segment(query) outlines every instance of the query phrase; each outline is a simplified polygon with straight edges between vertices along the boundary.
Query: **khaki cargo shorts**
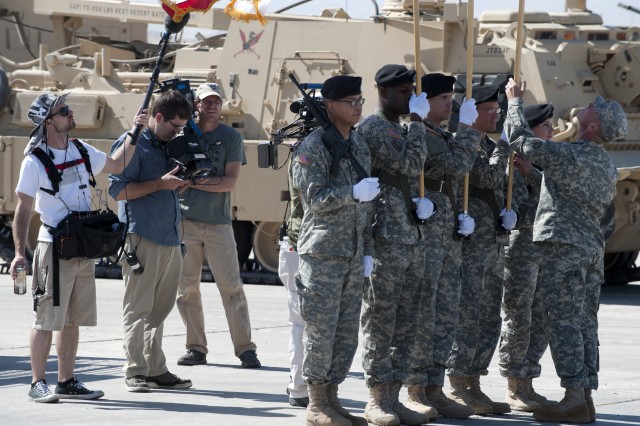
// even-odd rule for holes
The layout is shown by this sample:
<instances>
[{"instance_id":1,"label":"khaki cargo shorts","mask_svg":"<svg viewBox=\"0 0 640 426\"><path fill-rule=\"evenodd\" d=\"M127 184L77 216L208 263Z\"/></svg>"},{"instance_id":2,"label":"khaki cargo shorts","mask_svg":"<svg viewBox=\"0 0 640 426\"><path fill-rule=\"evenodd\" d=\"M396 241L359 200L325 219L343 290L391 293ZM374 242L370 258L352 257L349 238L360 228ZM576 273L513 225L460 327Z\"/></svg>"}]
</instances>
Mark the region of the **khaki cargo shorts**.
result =
<instances>
[{"instance_id":1,"label":"khaki cargo shorts","mask_svg":"<svg viewBox=\"0 0 640 426\"><path fill-rule=\"evenodd\" d=\"M53 306L53 262L52 255L53 243L38 242L34 255L32 290L34 302L34 322L32 327L37 330L56 331L62 330L66 326L95 326L97 322L95 276L95 261L80 258L68 260L59 259L59 296L59 306Z\"/></svg>"}]
</instances>

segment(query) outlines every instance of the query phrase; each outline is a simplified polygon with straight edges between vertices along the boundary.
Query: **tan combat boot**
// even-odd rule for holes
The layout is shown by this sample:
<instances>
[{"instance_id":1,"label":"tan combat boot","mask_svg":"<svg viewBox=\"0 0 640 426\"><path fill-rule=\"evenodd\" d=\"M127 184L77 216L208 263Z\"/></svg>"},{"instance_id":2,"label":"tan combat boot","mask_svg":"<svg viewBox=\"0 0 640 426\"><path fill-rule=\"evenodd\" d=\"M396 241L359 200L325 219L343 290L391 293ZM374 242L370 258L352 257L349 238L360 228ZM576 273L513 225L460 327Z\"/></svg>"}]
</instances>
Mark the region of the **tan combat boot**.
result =
<instances>
[{"instance_id":1,"label":"tan combat boot","mask_svg":"<svg viewBox=\"0 0 640 426\"><path fill-rule=\"evenodd\" d=\"M434 407L441 416L448 418L465 419L474 414L474 409L464 404L460 404L449 398L444 394L441 386L430 385L425 388L425 396L430 405Z\"/></svg>"},{"instance_id":2,"label":"tan combat boot","mask_svg":"<svg viewBox=\"0 0 640 426\"><path fill-rule=\"evenodd\" d=\"M489 398L481 389L480 384L480 376L472 376L467 379L469 390L474 397L479 401L483 402L491 407L491 414L502 414L509 413L511 410L509 404L501 402L494 401Z\"/></svg>"},{"instance_id":3,"label":"tan combat boot","mask_svg":"<svg viewBox=\"0 0 640 426\"><path fill-rule=\"evenodd\" d=\"M483 402L477 399L477 397L472 394L468 387L468 378L466 377L449 376L449 379L451 387L451 396L453 400L461 404L465 404L473 409L474 414L491 414L493 411L493 407L489 404Z\"/></svg>"},{"instance_id":4,"label":"tan combat boot","mask_svg":"<svg viewBox=\"0 0 640 426\"><path fill-rule=\"evenodd\" d=\"M316 385L308 384L309 402L306 412L306 426L323 426L327 425L344 426L351 426L351 422L347 419L341 416L329 406L327 395L328 382L320 385Z\"/></svg>"},{"instance_id":5,"label":"tan combat boot","mask_svg":"<svg viewBox=\"0 0 640 426\"><path fill-rule=\"evenodd\" d=\"M589 411L590 419L590 423L592 423L596 422L596 414L595 407L592 396L592 389L585 388L584 390L585 398Z\"/></svg>"},{"instance_id":6,"label":"tan combat boot","mask_svg":"<svg viewBox=\"0 0 640 426\"><path fill-rule=\"evenodd\" d=\"M529 399L525 382L526 379L514 377L508 377L508 389L506 395L505 401L513 410L527 412L533 412L534 408L539 408L540 406L537 402Z\"/></svg>"},{"instance_id":7,"label":"tan combat boot","mask_svg":"<svg viewBox=\"0 0 640 426\"><path fill-rule=\"evenodd\" d=\"M557 401L551 401L536 392L533 387L532 382L533 378L530 377L523 379L525 384L526 390L527 395L529 399L538 403L540 407L549 407L554 405Z\"/></svg>"},{"instance_id":8,"label":"tan combat boot","mask_svg":"<svg viewBox=\"0 0 640 426\"><path fill-rule=\"evenodd\" d=\"M436 409L432 406L426 398L425 393L425 388L422 386L409 386L407 389L408 396L407 400L404 405L411 410L421 413L429 417L429 421L434 420L438 417L438 413Z\"/></svg>"},{"instance_id":9,"label":"tan combat boot","mask_svg":"<svg viewBox=\"0 0 640 426\"><path fill-rule=\"evenodd\" d=\"M369 389L370 398L365 408L364 414L367 421L373 424L383 426L396 426L400 425L399 417L396 415L391 407L389 396L389 383L377 383Z\"/></svg>"},{"instance_id":10,"label":"tan combat boot","mask_svg":"<svg viewBox=\"0 0 640 426\"><path fill-rule=\"evenodd\" d=\"M584 387L578 388L567 388L564 397L561 401L550 407L542 407L535 409L533 415L535 419L539 421L556 422L564 422L585 424L591 422L590 412L585 397Z\"/></svg>"},{"instance_id":11,"label":"tan combat boot","mask_svg":"<svg viewBox=\"0 0 640 426\"><path fill-rule=\"evenodd\" d=\"M349 420L353 426L367 426L368 422L363 417L355 416L349 413L346 409L342 407L338 397L338 385L330 383L327 388L327 393L328 403L331 408L341 416Z\"/></svg>"},{"instance_id":12,"label":"tan combat boot","mask_svg":"<svg viewBox=\"0 0 640 426\"><path fill-rule=\"evenodd\" d=\"M426 415L408 408L399 401L399 393L402 387L402 382L394 382L389 385L389 398L393 411L398 417L402 425L417 426L429 422L429 417Z\"/></svg>"}]
</instances>

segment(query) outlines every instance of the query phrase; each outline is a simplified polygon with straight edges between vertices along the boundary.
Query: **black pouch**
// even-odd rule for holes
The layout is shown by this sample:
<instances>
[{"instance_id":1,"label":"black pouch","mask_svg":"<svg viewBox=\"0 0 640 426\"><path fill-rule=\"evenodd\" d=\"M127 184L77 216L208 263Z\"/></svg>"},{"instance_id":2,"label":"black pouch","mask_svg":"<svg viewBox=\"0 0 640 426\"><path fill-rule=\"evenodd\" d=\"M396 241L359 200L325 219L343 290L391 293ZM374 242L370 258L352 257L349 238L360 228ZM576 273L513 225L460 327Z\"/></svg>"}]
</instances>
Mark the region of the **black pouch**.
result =
<instances>
[{"instance_id":1,"label":"black pouch","mask_svg":"<svg viewBox=\"0 0 640 426\"><path fill-rule=\"evenodd\" d=\"M124 243L126 232L126 225L118 220L117 215L110 210L105 211L73 212L68 215L58 224L54 238L57 243L56 247L60 258L66 260L79 257L87 259L97 259L117 255Z\"/></svg>"}]
</instances>

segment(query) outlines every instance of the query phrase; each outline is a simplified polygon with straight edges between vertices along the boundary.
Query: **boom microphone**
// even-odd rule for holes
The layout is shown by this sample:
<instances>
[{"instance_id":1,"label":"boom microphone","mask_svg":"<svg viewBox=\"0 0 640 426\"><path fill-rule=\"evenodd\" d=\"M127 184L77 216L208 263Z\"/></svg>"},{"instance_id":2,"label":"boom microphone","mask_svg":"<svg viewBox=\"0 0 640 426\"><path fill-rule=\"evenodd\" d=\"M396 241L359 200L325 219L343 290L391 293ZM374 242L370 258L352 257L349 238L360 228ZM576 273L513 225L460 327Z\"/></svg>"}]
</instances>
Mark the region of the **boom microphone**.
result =
<instances>
[{"instance_id":1,"label":"boom microphone","mask_svg":"<svg viewBox=\"0 0 640 426\"><path fill-rule=\"evenodd\" d=\"M165 19L165 28L167 32L174 33L179 33L185 27L188 22L190 17L190 13L185 14L180 22L175 22L169 15Z\"/></svg>"}]
</instances>

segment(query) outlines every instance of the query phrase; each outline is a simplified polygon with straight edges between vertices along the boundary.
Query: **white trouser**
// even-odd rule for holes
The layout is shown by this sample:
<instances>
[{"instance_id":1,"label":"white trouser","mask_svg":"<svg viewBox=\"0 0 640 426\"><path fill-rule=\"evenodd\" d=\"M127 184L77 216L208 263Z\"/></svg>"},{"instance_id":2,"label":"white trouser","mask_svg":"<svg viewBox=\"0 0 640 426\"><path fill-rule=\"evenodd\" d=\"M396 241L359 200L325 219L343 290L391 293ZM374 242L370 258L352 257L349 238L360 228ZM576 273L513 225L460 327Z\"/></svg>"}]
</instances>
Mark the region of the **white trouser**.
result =
<instances>
[{"instance_id":1,"label":"white trouser","mask_svg":"<svg viewBox=\"0 0 640 426\"><path fill-rule=\"evenodd\" d=\"M289 393L292 398L302 398L308 396L307 387L302 377L303 352L304 353L302 340L305 323L300 314L299 301L295 281L295 277L299 264L299 255L293 248L287 239L286 240L281 243L279 255L279 263L278 274L288 293L289 322L291 326L289 341L289 348L291 381L288 386Z\"/></svg>"}]
</instances>

